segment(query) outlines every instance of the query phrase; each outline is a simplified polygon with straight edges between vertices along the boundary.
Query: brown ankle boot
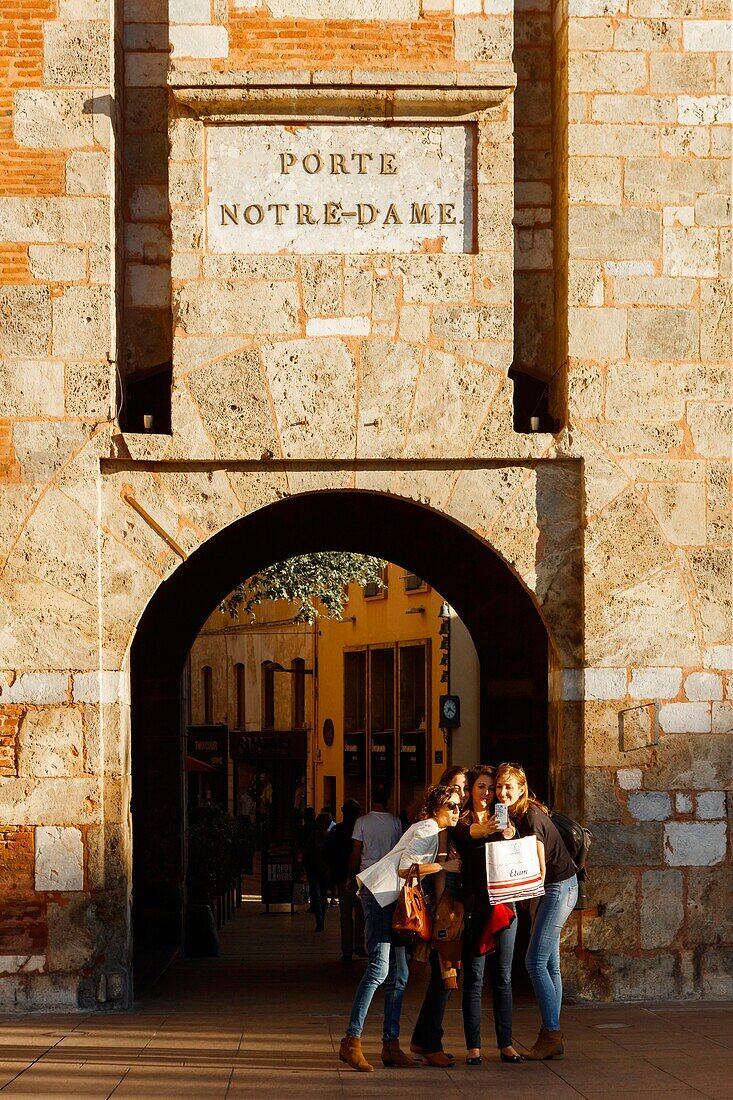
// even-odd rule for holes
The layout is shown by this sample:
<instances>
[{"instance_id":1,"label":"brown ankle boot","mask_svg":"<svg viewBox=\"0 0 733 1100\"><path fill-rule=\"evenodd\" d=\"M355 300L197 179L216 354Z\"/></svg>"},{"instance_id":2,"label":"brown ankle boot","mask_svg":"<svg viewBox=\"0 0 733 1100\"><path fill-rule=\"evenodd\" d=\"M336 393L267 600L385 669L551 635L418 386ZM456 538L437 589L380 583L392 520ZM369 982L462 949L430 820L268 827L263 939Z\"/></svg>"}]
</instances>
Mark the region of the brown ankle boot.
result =
<instances>
[{"instance_id":1,"label":"brown ankle boot","mask_svg":"<svg viewBox=\"0 0 733 1100\"><path fill-rule=\"evenodd\" d=\"M402 1051L399 1044L399 1040L383 1041L381 1056L383 1064L387 1067L398 1068L416 1068L416 1062Z\"/></svg>"},{"instance_id":2,"label":"brown ankle boot","mask_svg":"<svg viewBox=\"0 0 733 1100\"><path fill-rule=\"evenodd\" d=\"M537 1060L560 1059L564 1056L563 1031L551 1031L541 1028L536 1042L531 1050L523 1056L528 1060Z\"/></svg>"},{"instance_id":3,"label":"brown ankle boot","mask_svg":"<svg viewBox=\"0 0 733 1100\"><path fill-rule=\"evenodd\" d=\"M340 1060L346 1063L353 1069L363 1072L373 1072L374 1068L365 1058L362 1050L361 1039L347 1035L341 1040L339 1054Z\"/></svg>"}]
</instances>

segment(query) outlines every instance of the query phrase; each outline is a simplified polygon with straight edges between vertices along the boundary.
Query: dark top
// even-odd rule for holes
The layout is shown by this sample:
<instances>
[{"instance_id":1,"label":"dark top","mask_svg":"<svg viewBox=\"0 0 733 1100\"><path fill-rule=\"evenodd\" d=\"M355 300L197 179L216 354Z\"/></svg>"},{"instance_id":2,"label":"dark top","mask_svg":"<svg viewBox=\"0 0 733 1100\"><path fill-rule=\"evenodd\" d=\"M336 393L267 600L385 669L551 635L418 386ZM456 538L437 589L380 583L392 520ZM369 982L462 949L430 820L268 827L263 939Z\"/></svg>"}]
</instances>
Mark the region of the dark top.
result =
<instances>
[{"instance_id":1,"label":"dark top","mask_svg":"<svg viewBox=\"0 0 733 1100\"><path fill-rule=\"evenodd\" d=\"M558 831L551 818L535 805L530 804L524 817L515 822L520 836L536 835L543 843L545 848L545 858L546 868L545 881L547 885L564 881L576 874L576 868Z\"/></svg>"},{"instance_id":2,"label":"dark top","mask_svg":"<svg viewBox=\"0 0 733 1100\"><path fill-rule=\"evenodd\" d=\"M353 832L353 822L349 823L342 821L334 826L327 834L324 856L328 864L332 881L339 883L346 879L349 859L351 855L353 844L352 836Z\"/></svg>"},{"instance_id":3,"label":"dark top","mask_svg":"<svg viewBox=\"0 0 733 1100\"><path fill-rule=\"evenodd\" d=\"M488 896L485 847L487 843L504 840L500 832L476 839L471 837L470 832L471 822L460 820L454 828L452 840L459 852L461 860L461 897L467 915L481 914L484 918L488 914L490 907Z\"/></svg>"}]
</instances>

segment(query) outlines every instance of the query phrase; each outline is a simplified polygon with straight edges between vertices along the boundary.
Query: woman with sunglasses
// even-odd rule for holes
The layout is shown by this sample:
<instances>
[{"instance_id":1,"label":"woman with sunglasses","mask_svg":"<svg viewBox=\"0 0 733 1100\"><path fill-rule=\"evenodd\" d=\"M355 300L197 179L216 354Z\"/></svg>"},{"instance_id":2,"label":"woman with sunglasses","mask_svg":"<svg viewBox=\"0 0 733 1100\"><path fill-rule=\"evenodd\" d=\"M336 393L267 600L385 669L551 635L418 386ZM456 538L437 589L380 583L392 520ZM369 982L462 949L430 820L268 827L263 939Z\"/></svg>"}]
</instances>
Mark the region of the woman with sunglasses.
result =
<instances>
[{"instance_id":1,"label":"woman with sunglasses","mask_svg":"<svg viewBox=\"0 0 733 1100\"><path fill-rule=\"evenodd\" d=\"M493 1010L497 1042L501 1060L508 1063L521 1063L524 1059L514 1048L512 1038L512 1022L513 1008L511 973L517 925L515 912L506 913L508 923L493 928L493 950L486 952L485 933L492 917L492 908L489 903L486 870L486 844L512 838L516 835L516 828L511 822L503 832L498 829L492 806L495 796L494 767L477 766L468 773L468 804L454 831L455 843L461 858L465 930L464 934L462 1006L467 1053L466 1063L473 1066L481 1064L481 1015L484 974L487 967L491 978Z\"/></svg>"},{"instance_id":2,"label":"woman with sunglasses","mask_svg":"<svg viewBox=\"0 0 733 1100\"><path fill-rule=\"evenodd\" d=\"M420 820L410 827L391 851L356 876L364 912L368 958L366 969L356 992L346 1033L340 1044L339 1058L353 1068L363 1072L374 1071L362 1052L361 1038L370 1004L377 989L384 984L385 992L382 1061L385 1066L400 1068L415 1066L415 1062L401 1050L399 1043L401 1005L408 976L406 945L392 929L392 919L401 888L412 864L419 864L421 875L460 870L459 860L437 862L440 831L457 821L460 797L452 786L436 785L427 790Z\"/></svg>"},{"instance_id":3,"label":"woman with sunglasses","mask_svg":"<svg viewBox=\"0 0 733 1100\"><path fill-rule=\"evenodd\" d=\"M560 1058L564 1055L563 1034L559 1027L562 1001L562 982L560 964L560 938L563 927L575 906L578 893L577 870L556 827L545 808L529 791L525 771L519 764L503 763L496 772L496 799L508 806L509 820L515 824L520 837L535 835L545 893L540 899L536 910L526 960L526 965L540 1009L542 1024L536 1043L526 1056L530 1060Z\"/></svg>"}]
</instances>

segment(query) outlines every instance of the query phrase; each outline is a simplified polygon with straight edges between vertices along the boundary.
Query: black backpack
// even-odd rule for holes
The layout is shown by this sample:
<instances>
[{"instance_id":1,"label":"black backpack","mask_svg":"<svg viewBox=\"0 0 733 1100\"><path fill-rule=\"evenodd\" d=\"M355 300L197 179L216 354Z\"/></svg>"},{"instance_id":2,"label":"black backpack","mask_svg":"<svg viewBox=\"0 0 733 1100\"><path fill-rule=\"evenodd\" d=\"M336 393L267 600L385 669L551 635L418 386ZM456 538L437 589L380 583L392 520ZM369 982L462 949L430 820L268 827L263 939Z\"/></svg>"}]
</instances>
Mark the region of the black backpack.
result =
<instances>
[{"instance_id":1,"label":"black backpack","mask_svg":"<svg viewBox=\"0 0 733 1100\"><path fill-rule=\"evenodd\" d=\"M574 909L581 910L589 908L586 890L587 874L586 863L587 855L593 839L592 834L589 830L573 819L557 811L552 811L550 817L562 839L568 852L576 867L578 882L578 898Z\"/></svg>"}]
</instances>

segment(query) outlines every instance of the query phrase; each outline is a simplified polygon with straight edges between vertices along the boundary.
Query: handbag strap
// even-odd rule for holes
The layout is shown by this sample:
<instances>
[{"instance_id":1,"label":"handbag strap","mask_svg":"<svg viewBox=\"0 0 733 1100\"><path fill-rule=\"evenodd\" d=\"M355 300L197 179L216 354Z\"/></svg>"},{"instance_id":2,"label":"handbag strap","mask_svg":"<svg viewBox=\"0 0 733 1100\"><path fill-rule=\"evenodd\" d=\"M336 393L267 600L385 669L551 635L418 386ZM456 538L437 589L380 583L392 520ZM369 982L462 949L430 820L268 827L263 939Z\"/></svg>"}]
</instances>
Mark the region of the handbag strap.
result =
<instances>
[{"instance_id":1,"label":"handbag strap","mask_svg":"<svg viewBox=\"0 0 733 1100\"><path fill-rule=\"evenodd\" d=\"M409 867L405 882L407 886L412 883L413 877L417 882L417 886L421 888L421 881L420 864L414 863Z\"/></svg>"}]
</instances>

